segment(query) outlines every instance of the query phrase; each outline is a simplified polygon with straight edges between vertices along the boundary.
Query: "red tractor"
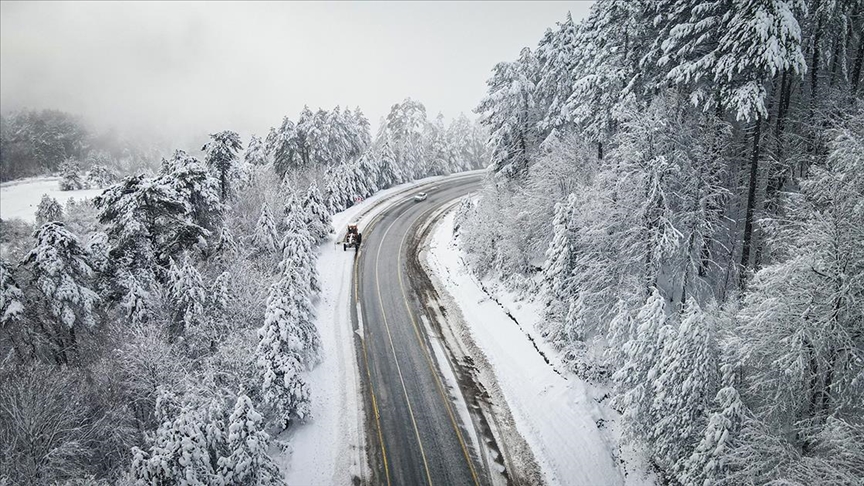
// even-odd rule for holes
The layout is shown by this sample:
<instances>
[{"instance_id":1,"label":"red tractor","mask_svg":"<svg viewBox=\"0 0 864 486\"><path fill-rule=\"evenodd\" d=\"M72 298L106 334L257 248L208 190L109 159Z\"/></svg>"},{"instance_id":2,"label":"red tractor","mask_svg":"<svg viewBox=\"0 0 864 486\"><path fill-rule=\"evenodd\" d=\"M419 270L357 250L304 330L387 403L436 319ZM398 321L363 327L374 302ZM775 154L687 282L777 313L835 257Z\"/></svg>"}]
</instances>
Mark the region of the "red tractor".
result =
<instances>
[{"instance_id":1,"label":"red tractor","mask_svg":"<svg viewBox=\"0 0 864 486\"><path fill-rule=\"evenodd\" d=\"M362 234L360 233L356 224L349 224L345 239L343 243L343 251L346 251L348 247L352 247L355 249L355 253L358 250L362 240Z\"/></svg>"}]
</instances>

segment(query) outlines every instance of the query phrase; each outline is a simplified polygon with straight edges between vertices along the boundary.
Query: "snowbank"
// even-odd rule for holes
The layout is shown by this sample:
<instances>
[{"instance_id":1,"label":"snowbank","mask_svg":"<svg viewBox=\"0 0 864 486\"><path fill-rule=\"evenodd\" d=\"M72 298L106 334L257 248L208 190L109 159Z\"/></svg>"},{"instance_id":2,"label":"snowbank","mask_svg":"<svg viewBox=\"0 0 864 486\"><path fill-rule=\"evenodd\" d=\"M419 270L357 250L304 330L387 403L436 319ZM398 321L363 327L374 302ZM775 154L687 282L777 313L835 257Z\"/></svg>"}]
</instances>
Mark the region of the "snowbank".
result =
<instances>
[{"instance_id":1,"label":"snowbank","mask_svg":"<svg viewBox=\"0 0 864 486\"><path fill-rule=\"evenodd\" d=\"M59 187L60 177L42 177L4 183L0 187L0 219L8 219L19 218L28 222L35 222L35 213L42 196L46 194L54 198L64 206L69 199L79 200L92 198L102 193L103 189L90 189L74 191L61 191Z\"/></svg>"},{"instance_id":2,"label":"snowbank","mask_svg":"<svg viewBox=\"0 0 864 486\"><path fill-rule=\"evenodd\" d=\"M544 342L534 328L542 317L542 310L538 304L516 301L513 295L497 289L487 293L490 282L480 283L466 267L460 251L454 242L453 225L455 212L451 211L434 227L424 261L435 277L439 293L446 293L459 309L472 338L486 358L479 362L488 362L497 385L503 393L519 432L529 445L542 470L547 484L600 485L646 485L655 483L633 451L620 451L618 434L614 427L617 414L605 405L604 391L594 389L561 366L558 353Z\"/></svg>"}]
</instances>

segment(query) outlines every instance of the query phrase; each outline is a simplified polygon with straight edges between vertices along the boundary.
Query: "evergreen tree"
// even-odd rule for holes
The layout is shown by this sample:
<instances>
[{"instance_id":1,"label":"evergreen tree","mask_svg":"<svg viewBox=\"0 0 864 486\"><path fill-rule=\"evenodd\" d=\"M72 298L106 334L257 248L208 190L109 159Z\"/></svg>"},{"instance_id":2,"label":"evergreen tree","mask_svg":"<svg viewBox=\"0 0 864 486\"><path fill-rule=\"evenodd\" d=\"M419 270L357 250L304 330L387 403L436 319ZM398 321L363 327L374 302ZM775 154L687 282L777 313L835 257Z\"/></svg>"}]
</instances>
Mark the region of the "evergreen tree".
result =
<instances>
[{"instance_id":1,"label":"evergreen tree","mask_svg":"<svg viewBox=\"0 0 864 486\"><path fill-rule=\"evenodd\" d=\"M85 184L81 174L80 164L77 160L69 158L65 160L60 164L61 178L59 185L60 191L70 191L85 189Z\"/></svg>"},{"instance_id":2,"label":"evergreen tree","mask_svg":"<svg viewBox=\"0 0 864 486\"><path fill-rule=\"evenodd\" d=\"M141 282L137 276L132 272L128 270L123 270L118 280L123 292L120 305L124 310L126 317L131 324L140 326L150 321L152 315L151 304L150 305L151 294L148 290L145 283Z\"/></svg>"},{"instance_id":3,"label":"evergreen tree","mask_svg":"<svg viewBox=\"0 0 864 486\"><path fill-rule=\"evenodd\" d=\"M210 135L211 140L202 147L202 151L206 152L205 163L219 183L219 193L222 201L226 201L232 194L232 187L239 176L238 152L242 150L242 145L239 135L232 131L223 131Z\"/></svg>"},{"instance_id":4,"label":"evergreen tree","mask_svg":"<svg viewBox=\"0 0 864 486\"><path fill-rule=\"evenodd\" d=\"M112 186L94 199L94 203L99 211L98 216L100 223L105 224L105 231L112 244L111 257L131 269L151 274L147 279L151 279L155 264L161 261L166 261L180 245L181 236L203 235L205 230L187 219L188 204L173 186L167 183L166 178L148 179L141 175L128 177L116 185Z\"/></svg>"},{"instance_id":5,"label":"evergreen tree","mask_svg":"<svg viewBox=\"0 0 864 486\"><path fill-rule=\"evenodd\" d=\"M331 216L323 201L322 195L318 189L317 184L313 182L308 189L302 203L302 209L305 215L305 222L306 226L316 242L320 242L333 232Z\"/></svg>"},{"instance_id":6,"label":"evergreen tree","mask_svg":"<svg viewBox=\"0 0 864 486\"><path fill-rule=\"evenodd\" d=\"M39 225L54 221L59 221L63 220L63 210L61 205L53 198L47 194L44 194L41 199L35 214L36 224Z\"/></svg>"},{"instance_id":7,"label":"evergreen tree","mask_svg":"<svg viewBox=\"0 0 864 486\"><path fill-rule=\"evenodd\" d=\"M208 293L200 274L187 257L182 266L178 266L172 261L169 270L170 297L173 305L173 316L172 335L181 336L185 333L203 325L204 321L205 306L208 300Z\"/></svg>"},{"instance_id":8,"label":"evergreen tree","mask_svg":"<svg viewBox=\"0 0 864 486\"><path fill-rule=\"evenodd\" d=\"M299 149L297 142L295 125L288 117L284 117L280 127L271 129L266 140L267 151L272 154L273 160L273 167L277 175L281 178L291 169L296 165L295 159Z\"/></svg>"},{"instance_id":9,"label":"evergreen tree","mask_svg":"<svg viewBox=\"0 0 864 486\"><path fill-rule=\"evenodd\" d=\"M683 470L679 477L681 484L714 485L727 476L728 471L727 456L732 446L732 442L740 429L744 416L745 409L738 392L735 387L735 371L733 366L727 364L722 367L723 380L723 387L718 391L713 403L713 411L699 443L684 465Z\"/></svg>"},{"instance_id":10,"label":"evergreen tree","mask_svg":"<svg viewBox=\"0 0 864 486\"><path fill-rule=\"evenodd\" d=\"M493 147L492 162L497 172L502 172L512 178L526 174L531 154L541 141L537 126L542 116L537 104L536 84L538 80L538 66L536 58L529 48L524 48L517 60L511 63L504 62L495 66L492 77L487 81L489 94L481 102L475 111L481 115L480 122L490 128Z\"/></svg>"},{"instance_id":11,"label":"evergreen tree","mask_svg":"<svg viewBox=\"0 0 864 486\"><path fill-rule=\"evenodd\" d=\"M705 426L709 407L718 385L717 350L713 341L713 325L700 307L692 299L685 309L683 318L675 337L662 349L656 368L656 379L653 384L654 396L650 414L657 418L650 435L655 456L666 471L675 471L679 473L684 469L684 462L699 441Z\"/></svg>"},{"instance_id":12,"label":"evergreen tree","mask_svg":"<svg viewBox=\"0 0 864 486\"><path fill-rule=\"evenodd\" d=\"M214 249L214 252L216 256L223 264L232 260L240 254L240 249L232 233L228 227L223 226L220 232L219 239Z\"/></svg>"},{"instance_id":13,"label":"evergreen tree","mask_svg":"<svg viewBox=\"0 0 864 486\"><path fill-rule=\"evenodd\" d=\"M0 327L5 328L7 324L19 318L23 313L24 308L23 301L23 294L13 278L10 269L5 261L0 261L0 289L3 289L0 293Z\"/></svg>"},{"instance_id":14,"label":"evergreen tree","mask_svg":"<svg viewBox=\"0 0 864 486\"><path fill-rule=\"evenodd\" d=\"M278 282L272 286L268 297L263 328L259 328L258 335L260 340L256 350L257 364L262 376L262 397L274 409L285 427L295 418L302 421L309 417L309 386L301 374L306 368L302 358L306 351L302 327L308 317L303 314L296 301L297 291Z\"/></svg>"},{"instance_id":15,"label":"evergreen tree","mask_svg":"<svg viewBox=\"0 0 864 486\"><path fill-rule=\"evenodd\" d=\"M278 247L278 238L276 226L268 206L266 202L262 205L261 214L256 224L255 231L253 235L253 244L260 250L267 252L275 252Z\"/></svg>"},{"instance_id":16,"label":"evergreen tree","mask_svg":"<svg viewBox=\"0 0 864 486\"><path fill-rule=\"evenodd\" d=\"M38 292L38 297L50 316L57 321L44 323L39 328L51 335L45 337L51 342L52 352L57 359L64 363L69 361L70 353L74 353L77 345L76 328L90 329L96 326L95 313L99 297L91 288L93 273L86 250L82 246L77 237L64 228L64 224L57 222L51 222L40 227L34 234L36 245L25 258L23 263L30 271L32 278L32 288Z\"/></svg>"},{"instance_id":17,"label":"evergreen tree","mask_svg":"<svg viewBox=\"0 0 864 486\"><path fill-rule=\"evenodd\" d=\"M259 166L268 165L270 157L265 142L259 137L252 135L248 144L246 152L244 156L244 161L248 164L254 166Z\"/></svg>"},{"instance_id":18,"label":"evergreen tree","mask_svg":"<svg viewBox=\"0 0 864 486\"><path fill-rule=\"evenodd\" d=\"M282 260L279 265L280 269L285 272L292 268L297 270L299 274L304 276L304 286L312 292L316 292L320 290L315 264L316 256L313 250L314 241L307 228L306 220L308 216L299 204L291 197L286 204L286 233L281 243L282 255Z\"/></svg>"},{"instance_id":19,"label":"evergreen tree","mask_svg":"<svg viewBox=\"0 0 864 486\"><path fill-rule=\"evenodd\" d=\"M104 165L96 164L97 165L92 165L87 175L87 185L92 188L105 188L117 182L117 176L113 170Z\"/></svg>"},{"instance_id":20,"label":"evergreen tree","mask_svg":"<svg viewBox=\"0 0 864 486\"><path fill-rule=\"evenodd\" d=\"M543 269L543 285L553 300L560 300L566 296L565 292L568 281L574 267L573 257L575 256L575 249L571 246L575 240L575 229L572 225L573 214L576 209L578 199L575 194L571 194L566 202L556 204L552 226L553 236L546 253L546 259Z\"/></svg>"},{"instance_id":21,"label":"evergreen tree","mask_svg":"<svg viewBox=\"0 0 864 486\"><path fill-rule=\"evenodd\" d=\"M279 470L267 453L267 449L270 438L268 434L262 430L263 424L263 418L254 408L250 399L245 395L240 395L237 399L234 409L228 421L227 440L227 448L230 454L218 459L219 473L224 485L272 485L283 484Z\"/></svg>"},{"instance_id":22,"label":"evergreen tree","mask_svg":"<svg viewBox=\"0 0 864 486\"><path fill-rule=\"evenodd\" d=\"M654 397L652 384L656 377L656 365L660 356L662 343L667 336L663 336L664 328L669 327L665 299L655 287L650 296L641 308L631 326L629 340L624 344L623 351L625 358L624 364L613 376L618 394L613 402L616 407L621 409L631 433L638 437L647 438L654 424L654 420L650 408Z\"/></svg>"},{"instance_id":23,"label":"evergreen tree","mask_svg":"<svg viewBox=\"0 0 864 486\"><path fill-rule=\"evenodd\" d=\"M160 178L165 184L173 187L186 206L187 219L195 225L187 227L188 234L181 235L181 240L185 240L187 248L190 243L197 243L219 227L224 209L220 199L220 182L212 177L205 166L194 157L189 156L179 149L174 155L170 164L173 170ZM206 231L201 232L198 227Z\"/></svg>"},{"instance_id":24,"label":"evergreen tree","mask_svg":"<svg viewBox=\"0 0 864 486\"><path fill-rule=\"evenodd\" d=\"M214 459L225 442L225 438L221 428L212 424L208 408L189 403L184 403L170 392L160 390L156 405L156 418L159 422L159 426L152 437L148 441L150 445L148 452L133 446L131 472L136 484L144 485L153 484L169 484L198 485L221 484L221 480L215 468Z\"/></svg>"}]
</instances>

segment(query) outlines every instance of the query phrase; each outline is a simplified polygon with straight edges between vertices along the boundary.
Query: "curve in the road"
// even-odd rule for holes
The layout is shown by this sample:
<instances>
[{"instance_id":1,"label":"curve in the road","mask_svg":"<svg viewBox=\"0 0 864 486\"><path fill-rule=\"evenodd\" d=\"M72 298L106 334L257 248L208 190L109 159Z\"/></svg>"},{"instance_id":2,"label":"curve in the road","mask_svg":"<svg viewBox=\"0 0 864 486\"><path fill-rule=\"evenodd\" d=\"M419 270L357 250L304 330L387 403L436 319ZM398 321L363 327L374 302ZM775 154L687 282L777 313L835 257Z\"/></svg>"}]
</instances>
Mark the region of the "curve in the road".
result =
<instances>
[{"instance_id":1,"label":"curve in the road","mask_svg":"<svg viewBox=\"0 0 864 486\"><path fill-rule=\"evenodd\" d=\"M431 354L426 337L415 317L420 308L409 293L403 277L405 270L403 257L406 239L417 223L448 202L476 190L480 178L469 178L450 182L440 182L426 202L415 204L410 198L378 216L364 231L364 247L356 254L355 271L355 299L357 303L357 319L362 322L363 336L361 349L380 448L381 478L388 484L471 484L478 485L486 483L466 442L462 429L473 425L459 423ZM378 226L385 228L378 238L375 230Z\"/></svg>"}]
</instances>

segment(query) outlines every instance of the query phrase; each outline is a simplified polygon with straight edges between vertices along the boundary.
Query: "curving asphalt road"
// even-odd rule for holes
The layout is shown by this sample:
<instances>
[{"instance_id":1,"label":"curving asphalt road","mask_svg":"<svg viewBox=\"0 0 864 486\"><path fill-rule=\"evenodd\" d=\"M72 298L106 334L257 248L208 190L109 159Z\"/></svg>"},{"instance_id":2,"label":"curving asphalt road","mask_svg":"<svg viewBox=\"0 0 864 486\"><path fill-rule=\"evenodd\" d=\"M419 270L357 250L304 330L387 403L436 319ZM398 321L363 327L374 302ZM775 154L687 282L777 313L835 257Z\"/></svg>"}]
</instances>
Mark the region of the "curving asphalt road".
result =
<instances>
[{"instance_id":1,"label":"curving asphalt road","mask_svg":"<svg viewBox=\"0 0 864 486\"><path fill-rule=\"evenodd\" d=\"M421 320L421 307L408 279L406 268L407 251L417 224L426 220L436 209L479 188L480 176L443 181L424 190L430 195L426 201L416 202L410 197L385 212L362 229L363 243L356 256L353 319L363 330L358 357L369 407L368 433L375 484L387 485L487 485L488 475L467 438L471 435L464 429L473 425L462 423L447 395L446 384L432 357L430 344Z\"/></svg>"}]
</instances>

